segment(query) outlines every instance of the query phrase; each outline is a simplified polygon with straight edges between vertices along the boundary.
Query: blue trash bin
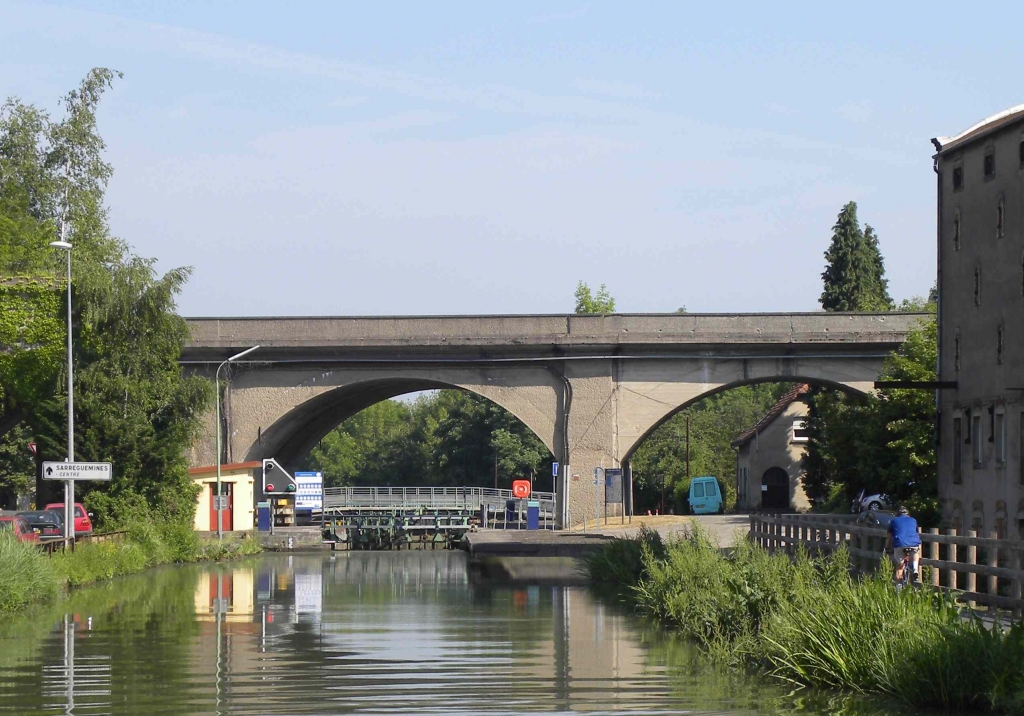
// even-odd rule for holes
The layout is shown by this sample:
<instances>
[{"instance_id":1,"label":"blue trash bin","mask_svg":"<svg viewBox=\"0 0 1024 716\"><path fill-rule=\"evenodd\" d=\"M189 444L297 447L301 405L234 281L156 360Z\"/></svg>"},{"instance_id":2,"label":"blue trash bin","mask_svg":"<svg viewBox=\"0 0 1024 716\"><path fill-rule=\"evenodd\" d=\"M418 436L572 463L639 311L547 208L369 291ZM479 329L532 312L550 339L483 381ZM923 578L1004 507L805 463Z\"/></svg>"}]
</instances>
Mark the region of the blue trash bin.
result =
<instances>
[{"instance_id":1,"label":"blue trash bin","mask_svg":"<svg viewBox=\"0 0 1024 716\"><path fill-rule=\"evenodd\" d=\"M257 530L263 532L269 532L271 529L271 508L269 502L259 502L257 505Z\"/></svg>"},{"instance_id":2,"label":"blue trash bin","mask_svg":"<svg viewBox=\"0 0 1024 716\"><path fill-rule=\"evenodd\" d=\"M527 530L539 530L539 501L531 500L527 502Z\"/></svg>"}]
</instances>

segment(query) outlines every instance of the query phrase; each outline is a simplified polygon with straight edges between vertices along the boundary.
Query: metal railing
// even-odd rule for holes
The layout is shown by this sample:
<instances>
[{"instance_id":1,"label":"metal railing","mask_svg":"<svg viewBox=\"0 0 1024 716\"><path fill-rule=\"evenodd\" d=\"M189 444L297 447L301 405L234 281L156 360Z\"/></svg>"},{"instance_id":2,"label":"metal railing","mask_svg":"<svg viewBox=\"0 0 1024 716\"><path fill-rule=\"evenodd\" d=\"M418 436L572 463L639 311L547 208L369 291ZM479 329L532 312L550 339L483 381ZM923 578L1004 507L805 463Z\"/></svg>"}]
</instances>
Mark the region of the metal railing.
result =
<instances>
[{"instance_id":1,"label":"metal railing","mask_svg":"<svg viewBox=\"0 0 1024 716\"><path fill-rule=\"evenodd\" d=\"M478 511L484 506L504 509L506 501L514 498L511 490L476 487L336 487L324 489L323 503L325 513L333 510L359 508L368 509L437 509ZM554 511L554 497L552 492L533 492L529 499L539 501L541 511Z\"/></svg>"}]
</instances>

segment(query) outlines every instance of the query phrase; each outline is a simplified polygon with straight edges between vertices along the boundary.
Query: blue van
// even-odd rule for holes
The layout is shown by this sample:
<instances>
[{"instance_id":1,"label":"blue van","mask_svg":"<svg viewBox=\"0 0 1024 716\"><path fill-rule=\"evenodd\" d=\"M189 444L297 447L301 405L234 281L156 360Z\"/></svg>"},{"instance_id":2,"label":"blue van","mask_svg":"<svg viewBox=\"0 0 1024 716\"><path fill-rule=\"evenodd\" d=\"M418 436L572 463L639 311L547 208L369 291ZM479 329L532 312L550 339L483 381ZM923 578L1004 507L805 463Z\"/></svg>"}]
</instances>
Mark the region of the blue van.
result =
<instances>
[{"instance_id":1,"label":"blue van","mask_svg":"<svg viewBox=\"0 0 1024 716\"><path fill-rule=\"evenodd\" d=\"M692 514L712 514L724 512L724 501L722 492L716 478L711 476L700 476L692 479L689 490L689 502Z\"/></svg>"}]
</instances>

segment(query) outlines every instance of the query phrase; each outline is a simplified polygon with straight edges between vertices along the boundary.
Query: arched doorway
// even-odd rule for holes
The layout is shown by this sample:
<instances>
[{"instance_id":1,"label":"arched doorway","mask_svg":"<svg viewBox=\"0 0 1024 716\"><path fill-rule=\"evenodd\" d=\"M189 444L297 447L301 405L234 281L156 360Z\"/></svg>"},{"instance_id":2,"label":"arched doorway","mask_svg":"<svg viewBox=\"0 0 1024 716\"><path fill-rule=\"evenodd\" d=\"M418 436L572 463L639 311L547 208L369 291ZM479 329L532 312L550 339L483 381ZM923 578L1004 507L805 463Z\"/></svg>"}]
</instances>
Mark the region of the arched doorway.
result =
<instances>
[{"instance_id":1,"label":"arched doorway","mask_svg":"<svg viewBox=\"0 0 1024 716\"><path fill-rule=\"evenodd\" d=\"M762 493L761 508L768 510L788 510L790 506L790 496L789 475L783 468L773 467L765 471L762 478Z\"/></svg>"}]
</instances>

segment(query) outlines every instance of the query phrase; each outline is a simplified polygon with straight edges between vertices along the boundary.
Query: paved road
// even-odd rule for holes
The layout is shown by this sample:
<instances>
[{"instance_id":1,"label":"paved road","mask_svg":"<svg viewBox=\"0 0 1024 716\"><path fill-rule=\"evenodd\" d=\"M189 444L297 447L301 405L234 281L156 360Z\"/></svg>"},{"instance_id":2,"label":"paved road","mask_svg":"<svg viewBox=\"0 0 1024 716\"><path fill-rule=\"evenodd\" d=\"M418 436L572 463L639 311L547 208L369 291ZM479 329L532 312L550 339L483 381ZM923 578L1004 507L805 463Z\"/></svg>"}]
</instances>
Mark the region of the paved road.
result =
<instances>
[{"instance_id":1,"label":"paved road","mask_svg":"<svg viewBox=\"0 0 1024 716\"><path fill-rule=\"evenodd\" d=\"M634 516L632 526L621 527L614 525L602 526L601 534L620 537L637 535L640 524L645 524L657 530L664 537L668 537L687 528L694 520L702 525L722 547L728 547L734 544L738 536L745 535L749 528L749 516L745 514L729 514L725 515L675 516Z\"/></svg>"}]
</instances>

